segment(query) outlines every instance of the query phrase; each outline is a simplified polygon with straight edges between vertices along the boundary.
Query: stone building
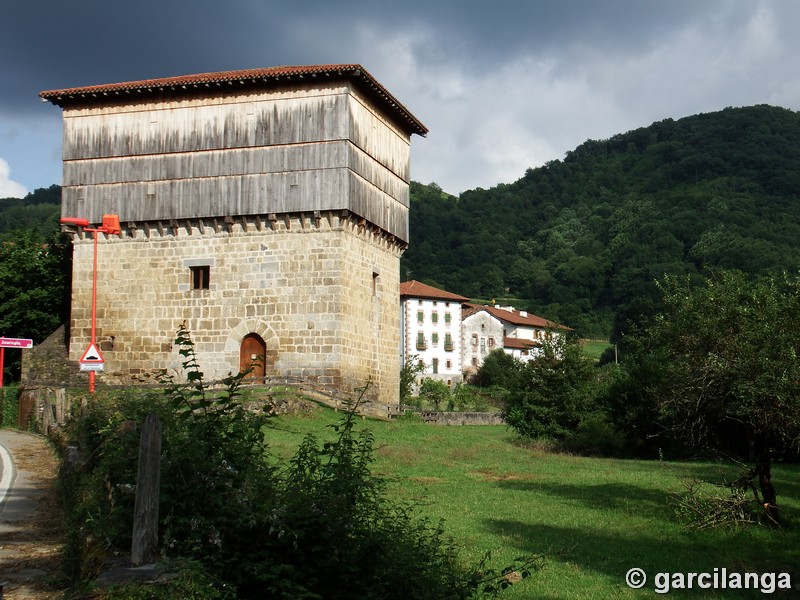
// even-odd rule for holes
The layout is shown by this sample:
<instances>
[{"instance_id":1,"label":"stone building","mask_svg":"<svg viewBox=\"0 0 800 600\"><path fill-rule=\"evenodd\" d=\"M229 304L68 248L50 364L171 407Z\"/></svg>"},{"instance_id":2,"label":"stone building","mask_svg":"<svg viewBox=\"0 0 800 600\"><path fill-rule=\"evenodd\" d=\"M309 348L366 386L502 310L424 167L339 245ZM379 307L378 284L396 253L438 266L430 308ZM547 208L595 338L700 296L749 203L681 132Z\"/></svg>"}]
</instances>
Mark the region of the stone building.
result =
<instances>
[{"instance_id":1,"label":"stone building","mask_svg":"<svg viewBox=\"0 0 800 600\"><path fill-rule=\"evenodd\" d=\"M105 214L120 215L120 236L100 236L98 256L97 338L106 366L100 381L119 383L150 380L158 371L180 365L172 342L178 326L185 322L192 334L206 379L216 379L250 364L252 356L266 357L254 376L295 376L335 386L347 394L372 379L372 398L388 403L397 402L399 385L399 259L408 242L410 140L413 133L424 137L428 129L359 64L270 68L186 76L47 91L39 96L63 108L63 217L84 218L97 225ZM74 259L69 358L76 361L89 343L91 327L92 236L73 229Z\"/></svg>"},{"instance_id":2,"label":"stone building","mask_svg":"<svg viewBox=\"0 0 800 600\"><path fill-rule=\"evenodd\" d=\"M489 312L485 306L465 304L462 310L462 329L463 341L462 368L465 374L473 374L482 366L486 357L491 352L497 349L505 349L504 342L504 332L503 323Z\"/></svg>"}]
</instances>

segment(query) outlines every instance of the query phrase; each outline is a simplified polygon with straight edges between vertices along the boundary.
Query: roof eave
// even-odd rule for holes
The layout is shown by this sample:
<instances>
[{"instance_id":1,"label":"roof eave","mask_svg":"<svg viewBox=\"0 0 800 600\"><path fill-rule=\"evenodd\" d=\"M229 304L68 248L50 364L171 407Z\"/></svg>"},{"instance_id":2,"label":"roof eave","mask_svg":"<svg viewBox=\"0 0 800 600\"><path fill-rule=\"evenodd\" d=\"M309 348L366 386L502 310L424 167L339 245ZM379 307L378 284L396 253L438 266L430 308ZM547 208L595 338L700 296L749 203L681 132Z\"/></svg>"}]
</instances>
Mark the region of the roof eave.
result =
<instances>
[{"instance_id":1,"label":"roof eave","mask_svg":"<svg viewBox=\"0 0 800 600\"><path fill-rule=\"evenodd\" d=\"M295 67L279 67L210 73L79 87L43 91L38 94L41 99L61 107L119 102L146 94L189 95L215 88L222 90L235 87L250 88L274 87L290 81L327 77L331 79L352 79L365 91L376 98L398 121L409 133L425 137L429 130L363 67L357 64L345 65L326 65Z\"/></svg>"}]
</instances>

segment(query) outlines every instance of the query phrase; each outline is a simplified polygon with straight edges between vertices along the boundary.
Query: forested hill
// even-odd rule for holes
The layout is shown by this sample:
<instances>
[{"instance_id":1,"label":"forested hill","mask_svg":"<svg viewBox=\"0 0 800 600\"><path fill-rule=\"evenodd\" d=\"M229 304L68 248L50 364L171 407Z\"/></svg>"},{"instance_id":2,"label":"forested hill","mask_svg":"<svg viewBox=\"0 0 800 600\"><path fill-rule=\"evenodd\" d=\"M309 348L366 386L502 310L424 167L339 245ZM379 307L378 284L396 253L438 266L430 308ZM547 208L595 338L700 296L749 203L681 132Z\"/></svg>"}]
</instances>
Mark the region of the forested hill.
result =
<instances>
[{"instance_id":1,"label":"forested hill","mask_svg":"<svg viewBox=\"0 0 800 600\"><path fill-rule=\"evenodd\" d=\"M795 273L800 265L800 114L786 109L762 105L663 121L601 141L587 141L561 159L531 170L515 183L464 192L457 198L446 194L436 185L411 184L411 243L402 260L402 277L417 279L470 297L508 299L515 305L576 328L582 335L604 335L651 311L657 298L654 280L668 273L701 276L708 267L736 268L751 273L785 270Z\"/></svg>"},{"instance_id":2,"label":"forested hill","mask_svg":"<svg viewBox=\"0 0 800 600\"><path fill-rule=\"evenodd\" d=\"M0 241L8 241L13 239L16 232L22 230L36 230L46 239L50 238L54 231L58 230L59 224L61 197L61 189L59 185L53 185L47 188L40 188L26 195L24 199L14 198L0 198Z\"/></svg>"}]
</instances>

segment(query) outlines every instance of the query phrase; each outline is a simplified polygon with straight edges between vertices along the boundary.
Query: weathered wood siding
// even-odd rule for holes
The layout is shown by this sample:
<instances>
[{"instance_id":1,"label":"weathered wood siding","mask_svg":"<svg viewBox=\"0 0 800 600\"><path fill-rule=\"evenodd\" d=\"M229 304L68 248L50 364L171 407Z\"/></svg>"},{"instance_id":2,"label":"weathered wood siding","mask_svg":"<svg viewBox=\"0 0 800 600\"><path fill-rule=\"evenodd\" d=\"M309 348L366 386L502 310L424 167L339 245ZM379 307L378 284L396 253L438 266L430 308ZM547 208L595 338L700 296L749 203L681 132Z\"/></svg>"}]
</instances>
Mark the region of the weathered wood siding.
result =
<instances>
[{"instance_id":1,"label":"weathered wood siding","mask_svg":"<svg viewBox=\"0 0 800 600\"><path fill-rule=\"evenodd\" d=\"M409 136L387 121L369 101L345 84L227 96L94 108L64 110L64 168L62 214L99 222L104 213L118 213L122 221L152 221L324 210L350 210L407 242L408 233Z\"/></svg>"}]
</instances>

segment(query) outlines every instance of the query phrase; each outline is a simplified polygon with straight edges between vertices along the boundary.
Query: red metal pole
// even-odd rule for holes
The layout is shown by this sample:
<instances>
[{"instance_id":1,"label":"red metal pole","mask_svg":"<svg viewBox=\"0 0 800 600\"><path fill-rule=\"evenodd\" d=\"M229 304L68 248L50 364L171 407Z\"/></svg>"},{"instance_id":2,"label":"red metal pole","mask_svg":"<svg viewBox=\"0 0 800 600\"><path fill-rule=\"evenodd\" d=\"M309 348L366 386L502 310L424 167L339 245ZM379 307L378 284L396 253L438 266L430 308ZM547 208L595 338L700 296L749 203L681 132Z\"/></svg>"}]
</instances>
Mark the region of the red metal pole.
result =
<instances>
[{"instance_id":1,"label":"red metal pole","mask_svg":"<svg viewBox=\"0 0 800 600\"><path fill-rule=\"evenodd\" d=\"M88 219L72 217L61 217L61 223L75 227L79 227L86 233L92 232L93 236L93 252L92 295L91 318L91 347L96 348L97 292L98 266L98 240L97 233L101 232L107 235L113 234L118 235L120 234L119 218L117 214L112 215L103 215L102 225L96 228L90 227L90 223ZM95 393L95 383L96 373L94 369L89 370L89 387L90 393ZM99 364L89 365L93 367L102 367L102 360Z\"/></svg>"},{"instance_id":2,"label":"red metal pole","mask_svg":"<svg viewBox=\"0 0 800 600\"><path fill-rule=\"evenodd\" d=\"M0 347L0 388L4 387L3 386L3 382L4 360L4 347Z\"/></svg>"}]
</instances>

